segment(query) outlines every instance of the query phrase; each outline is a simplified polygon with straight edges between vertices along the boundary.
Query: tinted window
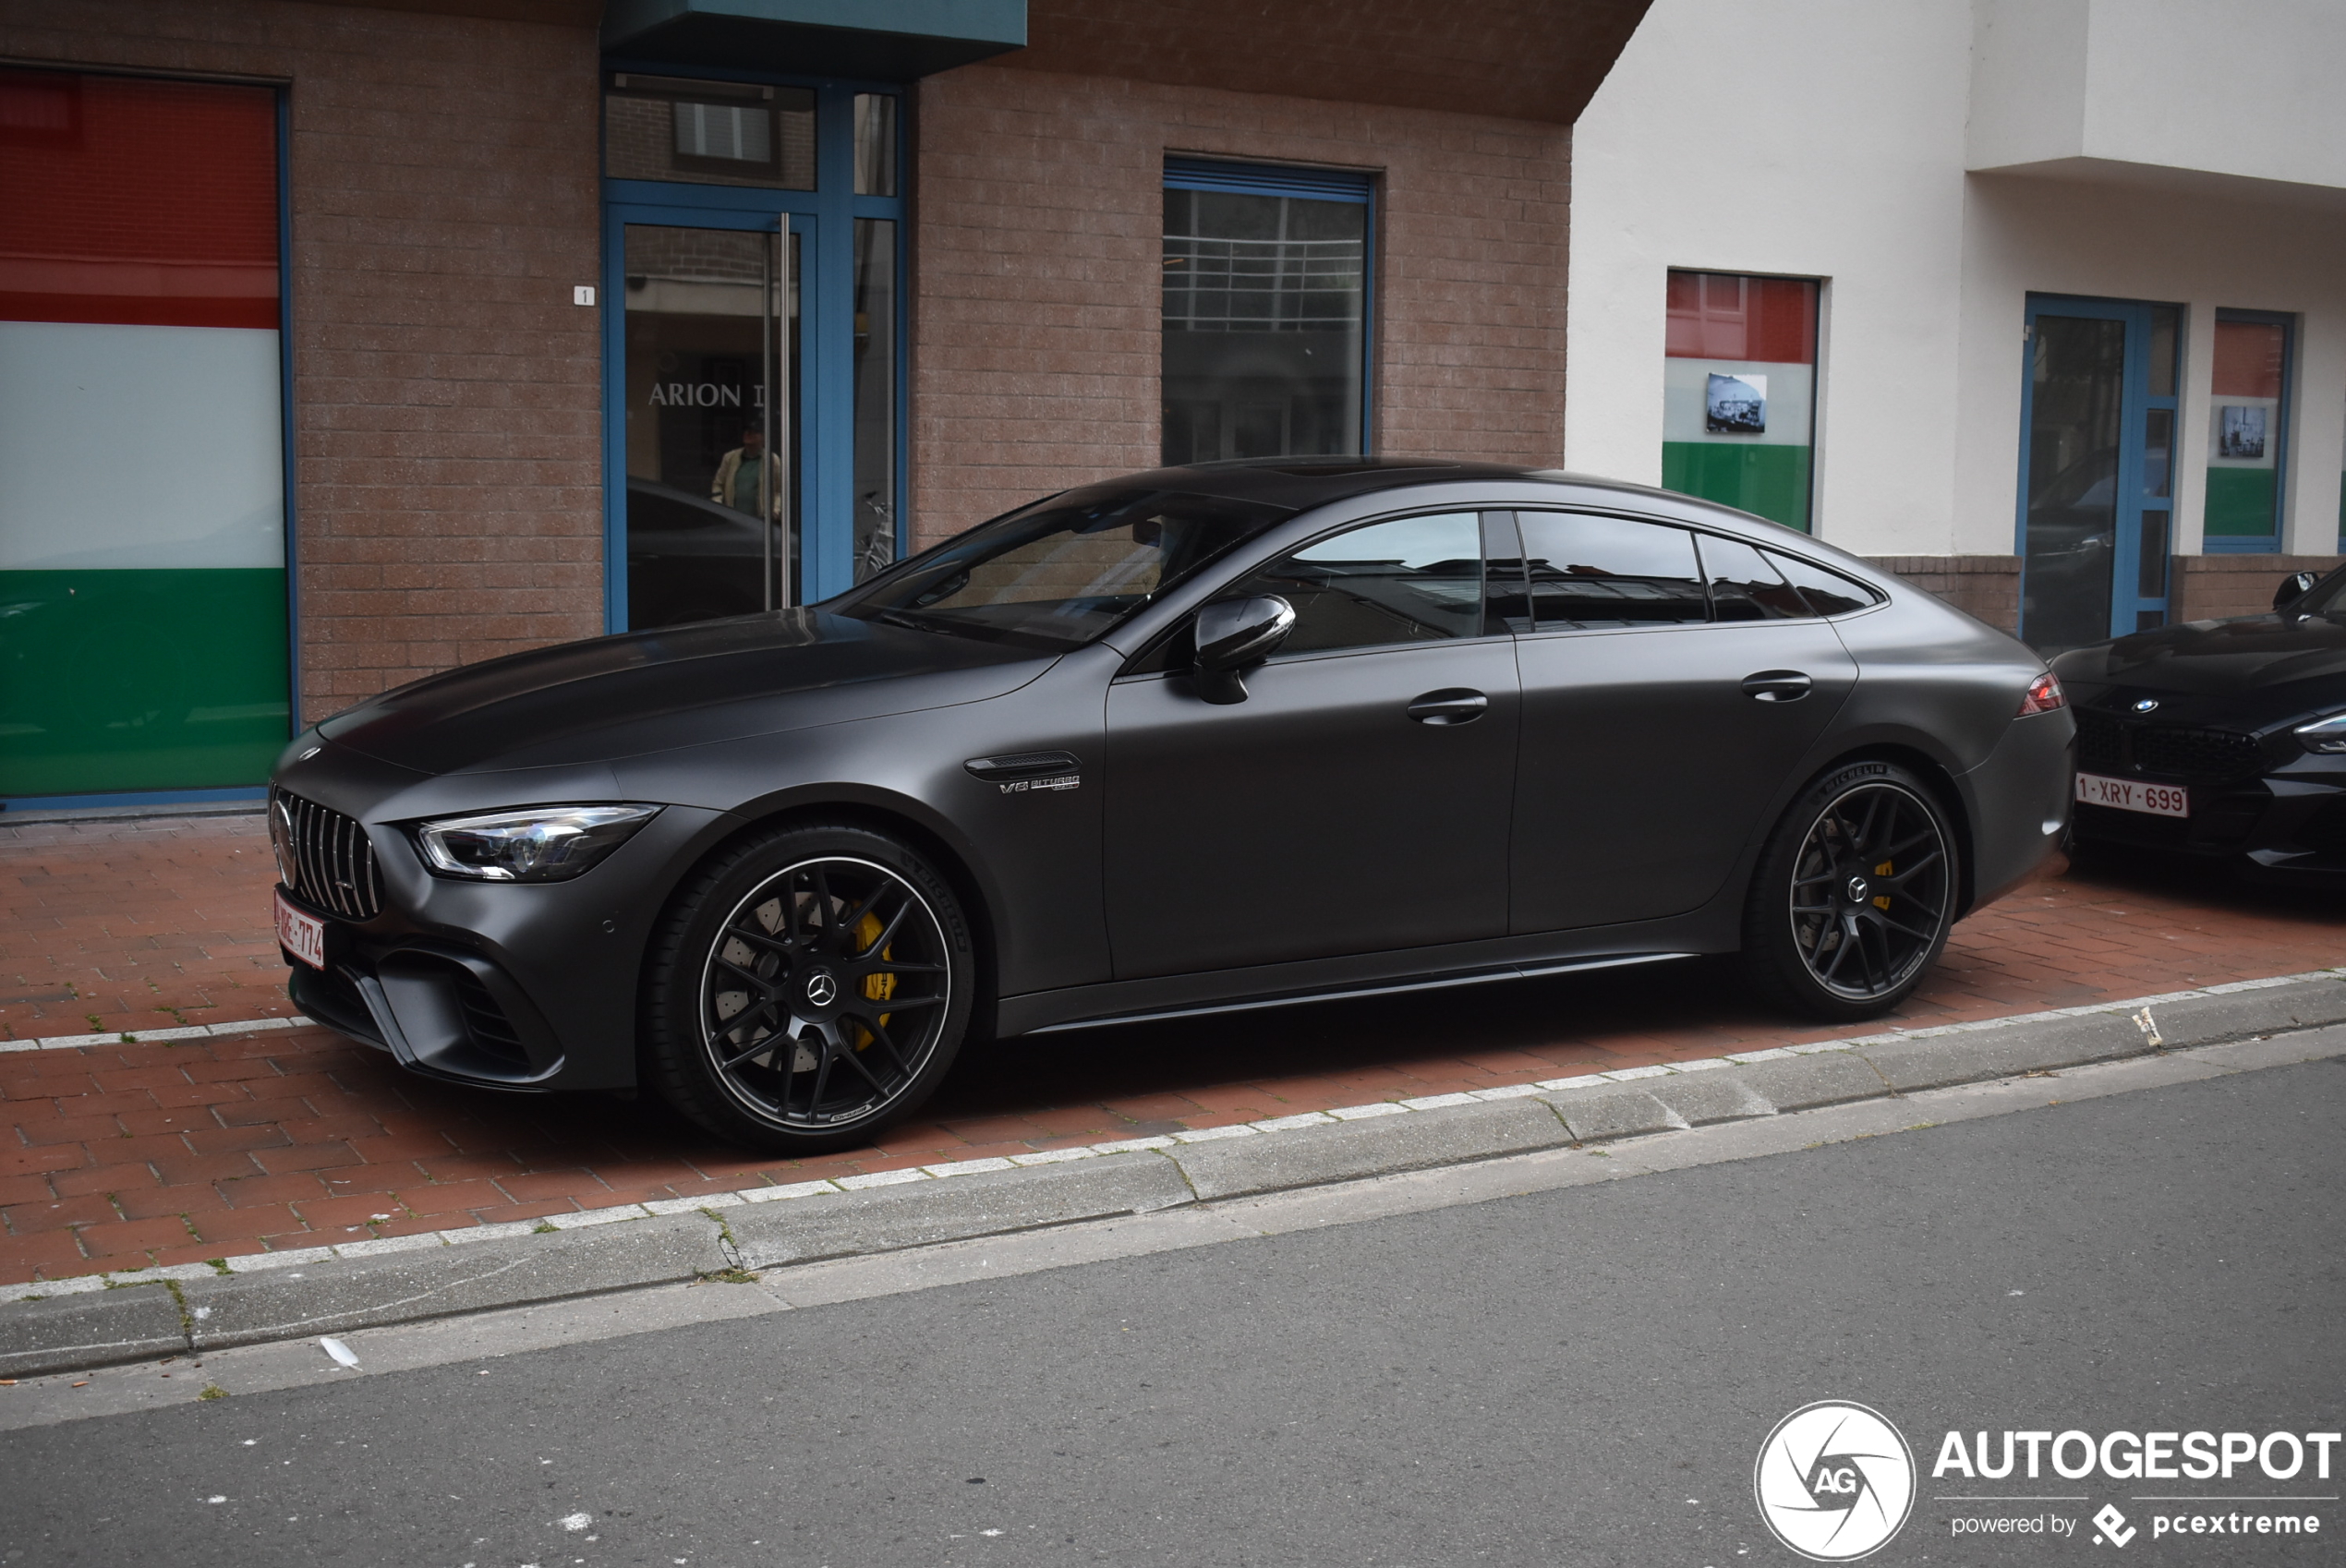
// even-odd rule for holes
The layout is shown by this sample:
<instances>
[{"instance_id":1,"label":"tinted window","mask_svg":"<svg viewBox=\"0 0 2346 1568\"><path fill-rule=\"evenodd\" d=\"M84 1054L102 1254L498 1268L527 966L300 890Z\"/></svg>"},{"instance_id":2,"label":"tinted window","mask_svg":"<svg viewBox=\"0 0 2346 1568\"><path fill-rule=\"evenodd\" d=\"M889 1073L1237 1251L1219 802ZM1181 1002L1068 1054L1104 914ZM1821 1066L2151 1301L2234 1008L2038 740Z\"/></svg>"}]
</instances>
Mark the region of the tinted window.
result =
<instances>
[{"instance_id":1,"label":"tinted window","mask_svg":"<svg viewBox=\"0 0 2346 1568\"><path fill-rule=\"evenodd\" d=\"M1683 529L1618 518L1574 513L1524 512L1517 513L1530 582L1533 616L1539 630L1705 621L1709 616L1691 535Z\"/></svg>"},{"instance_id":2,"label":"tinted window","mask_svg":"<svg viewBox=\"0 0 2346 1568\"><path fill-rule=\"evenodd\" d=\"M1280 651L1288 654L1472 636L1481 633L1482 622L1481 528L1478 513L1464 513L1385 521L1348 530L1287 555L1231 587L1229 597L1275 593L1289 600L1298 614L1295 626Z\"/></svg>"},{"instance_id":3,"label":"tinted window","mask_svg":"<svg viewBox=\"0 0 2346 1568\"><path fill-rule=\"evenodd\" d=\"M1699 537L1699 550L1711 593L1713 617L1722 622L1808 618L1813 613L1800 594L1782 578L1760 550L1747 544L1710 536Z\"/></svg>"},{"instance_id":4,"label":"tinted window","mask_svg":"<svg viewBox=\"0 0 2346 1568\"><path fill-rule=\"evenodd\" d=\"M1094 639L1203 565L1292 513L1292 509L1179 492L1093 488L1071 491L975 527L829 603L838 613L928 630L1060 648Z\"/></svg>"},{"instance_id":5,"label":"tinted window","mask_svg":"<svg viewBox=\"0 0 2346 1568\"><path fill-rule=\"evenodd\" d=\"M1795 558L1769 550L1770 560L1789 582L1798 588L1819 615L1831 616L1870 606L1880 597L1869 588L1834 573Z\"/></svg>"}]
</instances>

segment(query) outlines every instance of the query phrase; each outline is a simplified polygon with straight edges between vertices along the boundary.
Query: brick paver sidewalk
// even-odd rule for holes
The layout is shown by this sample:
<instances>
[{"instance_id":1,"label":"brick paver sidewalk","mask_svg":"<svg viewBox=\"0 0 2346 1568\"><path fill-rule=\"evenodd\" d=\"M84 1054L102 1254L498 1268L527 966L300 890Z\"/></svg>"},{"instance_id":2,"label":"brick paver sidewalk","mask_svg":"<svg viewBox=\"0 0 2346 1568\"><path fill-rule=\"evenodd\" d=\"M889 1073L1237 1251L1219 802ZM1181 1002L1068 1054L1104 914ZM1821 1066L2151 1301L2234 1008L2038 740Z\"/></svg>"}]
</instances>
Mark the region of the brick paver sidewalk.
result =
<instances>
[{"instance_id":1,"label":"brick paver sidewalk","mask_svg":"<svg viewBox=\"0 0 2346 1568\"><path fill-rule=\"evenodd\" d=\"M967 1056L924 1116L867 1151L792 1164L719 1145L650 1101L607 1096L531 1098L439 1085L401 1073L386 1057L315 1028L0 1055L0 1284L508 1221L590 1208L1152 1134L1827 1038L1752 1008L1724 964L1697 963L1010 1041ZM19 1039L289 1015L268 914L272 869L257 816L0 827L0 1033ZM2346 909L2332 899L2242 891L2191 878L2062 874L2032 886L1963 923L1940 967L1893 1022L1911 1025L2026 1012L2346 963Z\"/></svg>"}]
</instances>

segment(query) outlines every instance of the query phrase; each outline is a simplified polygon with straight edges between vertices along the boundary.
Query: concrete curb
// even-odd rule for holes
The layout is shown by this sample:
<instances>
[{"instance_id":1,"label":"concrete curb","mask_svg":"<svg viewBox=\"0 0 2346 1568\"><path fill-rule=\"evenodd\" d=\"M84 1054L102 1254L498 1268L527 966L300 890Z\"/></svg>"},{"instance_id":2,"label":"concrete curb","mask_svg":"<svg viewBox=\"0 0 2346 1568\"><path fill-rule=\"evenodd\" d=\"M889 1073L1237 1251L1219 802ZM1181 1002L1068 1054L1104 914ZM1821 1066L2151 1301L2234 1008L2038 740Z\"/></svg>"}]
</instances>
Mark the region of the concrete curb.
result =
<instances>
[{"instance_id":1,"label":"concrete curb","mask_svg":"<svg viewBox=\"0 0 2346 1568\"><path fill-rule=\"evenodd\" d=\"M988 1236L1745 1119L2346 1022L2346 970L1998 1020L1755 1052L1729 1057L1318 1113L1157 1138L562 1215L546 1224L491 1226L238 1259L229 1267L197 1265L18 1285L0 1309L0 1375L36 1375L691 1280L735 1268L766 1269Z\"/></svg>"}]
</instances>

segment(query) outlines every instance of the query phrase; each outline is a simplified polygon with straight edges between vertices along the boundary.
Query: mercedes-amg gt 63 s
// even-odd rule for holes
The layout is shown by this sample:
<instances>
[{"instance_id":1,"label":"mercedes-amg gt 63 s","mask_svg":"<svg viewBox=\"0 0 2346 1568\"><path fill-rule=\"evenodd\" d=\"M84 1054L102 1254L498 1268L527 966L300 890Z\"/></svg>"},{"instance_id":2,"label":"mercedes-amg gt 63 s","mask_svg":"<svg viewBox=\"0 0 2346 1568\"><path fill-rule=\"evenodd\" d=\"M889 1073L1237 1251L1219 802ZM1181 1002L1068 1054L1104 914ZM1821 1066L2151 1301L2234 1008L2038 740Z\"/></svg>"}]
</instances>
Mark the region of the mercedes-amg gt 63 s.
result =
<instances>
[{"instance_id":1,"label":"mercedes-amg gt 63 s","mask_svg":"<svg viewBox=\"0 0 2346 1568\"><path fill-rule=\"evenodd\" d=\"M923 1101L968 1040L1735 952L1772 1003L1834 1021L1876 1016L1909 994L1961 915L2029 875L2065 831L2074 728L2058 683L2030 650L1854 558L1763 520L1665 492L1515 467L1432 461L1288 459L1161 470L1067 491L982 525L818 605L595 639L470 666L384 694L301 734L277 766L270 810L281 876L276 918L297 1005L317 1019L437 1078L521 1091L650 1086L728 1139L796 1153L857 1141Z\"/></svg>"},{"instance_id":2,"label":"mercedes-amg gt 63 s","mask_svg":"<svg viewBox=\"0 0 2346 1568\"><path fill-rule=\"evenodd\" d=\"M2319 580L2301 572L2281 581L2271 614L2172 625L2062 654L2054 666L2075 700L2079 746L2074 840L2080 850L2171 855L2223 863L2260 879L2346 886L2346 568Z\"/></svg>"}]
</instances>

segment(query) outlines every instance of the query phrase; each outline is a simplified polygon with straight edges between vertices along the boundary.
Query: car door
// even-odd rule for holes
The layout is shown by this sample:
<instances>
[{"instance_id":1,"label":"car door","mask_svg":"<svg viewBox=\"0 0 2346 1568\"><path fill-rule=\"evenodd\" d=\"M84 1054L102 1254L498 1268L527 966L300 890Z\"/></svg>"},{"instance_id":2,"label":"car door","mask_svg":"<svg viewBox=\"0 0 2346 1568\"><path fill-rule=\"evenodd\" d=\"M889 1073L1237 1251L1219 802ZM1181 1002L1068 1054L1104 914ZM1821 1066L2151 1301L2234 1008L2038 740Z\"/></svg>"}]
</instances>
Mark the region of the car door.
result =
<instances>
[{"instance_id":1,"label":"car door","mask_svg":"<svg viewBox=\"0 0 2346 1568\"><path fill-rule=\"evenodd\" d=\"M1518 637L1525 713L1514 813L1511 930L1529 934L1661 917L1691 911L1717 892L1770 802L1848 696L1857 670L1836 633L1750 545L1663 524L1593 513L1520 511L1517 516L1530 584L1530 629Z\"/></svg>"},{"instance_id":2,"label":"car door","mask_svg":"<svg viewBox=\"0 0 2346 1568\"><path fill-rule=\"evenodd\" d=\"M1225 597L1279 594L1296 609L1295 627L1274 657L1245 674L1246 700L1220 706L1203 701L1180 655L1112 682L1106 706L1106 896L1115 969L1123 980L1501 936L1506 929L1508 805L1516 762L1518 685L1514 648L1506 625L1485 623L1479 514L1462 512L1380 521L1352 528L1289 553L1230 586Z\"/></svg>"}]
</instances>

